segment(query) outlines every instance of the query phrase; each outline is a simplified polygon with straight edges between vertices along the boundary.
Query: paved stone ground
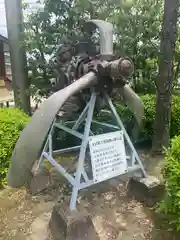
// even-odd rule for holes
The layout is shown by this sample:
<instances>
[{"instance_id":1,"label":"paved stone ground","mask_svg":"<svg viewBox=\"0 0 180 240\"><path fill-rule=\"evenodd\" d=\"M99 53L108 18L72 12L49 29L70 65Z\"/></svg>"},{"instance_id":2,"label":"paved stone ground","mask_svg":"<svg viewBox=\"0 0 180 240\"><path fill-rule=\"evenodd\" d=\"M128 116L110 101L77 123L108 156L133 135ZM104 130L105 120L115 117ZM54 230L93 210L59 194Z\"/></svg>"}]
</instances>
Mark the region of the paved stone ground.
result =
<instances>
[{"instance_id":1,"label":"paved stone ground","mask_svg":"<svg viewBox=\"0 0 180 240\"><path fill-rule=\"evenodd\" d=\"M78 200L78 206L83 206L90 213L96 230L100 237L100 240L121 240L144 240L176 240L180 239L180 235L172 232L158 215L138 202L128 195L127 188L127 181L121 182L112 179L108 184L104 183L101 187L95 188L82 192ZM63 202L69 200L69 188L67 184L61 181L57 181L57 175L52 172L52 181L50 186L42 193L36 196L32 196L27 193L25 189L14 190L10 189L6 189L0 192L0 240L50 240L51 238L50 234L48 231L48 224L54 204L57 200Z\"/></svg>"}]
</instances>

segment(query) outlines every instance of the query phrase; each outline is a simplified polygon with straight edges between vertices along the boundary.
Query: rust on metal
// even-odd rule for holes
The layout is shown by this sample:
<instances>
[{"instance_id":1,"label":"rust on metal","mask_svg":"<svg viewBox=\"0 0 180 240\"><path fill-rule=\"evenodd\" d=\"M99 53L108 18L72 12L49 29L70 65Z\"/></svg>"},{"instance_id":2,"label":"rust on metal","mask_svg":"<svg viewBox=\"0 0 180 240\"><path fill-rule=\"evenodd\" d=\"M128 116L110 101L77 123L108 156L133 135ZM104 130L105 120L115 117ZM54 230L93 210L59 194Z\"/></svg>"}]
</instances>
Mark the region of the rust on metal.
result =
<instances>
[{"instance_id":1,"label":"rust on metal","mask_svg":"<svg viewBox=\"0 0 180 240\"><path fill-rule=\"evenodd\" d=\"M68 99L75 95L82 93L82 90L88 89L98 84L98 64L100 64L102 69L106 73L105 76L100 75L102 79L107 77L112 78L114 82L123 80L119 90L124 99L125 102L133 113L140 124L144 111L144 107L138 95L126 83L124 79L131 76L134 70L133 64L129 58L121 58L114 61L113 46L113 28L112 24L101 20L91 20L85 25L91 29L98 28L100 33L100 54L103 59L95 57L92 61L90 57L90 62L86 63L84 61L79 65L79 69L84 71L76 71L81 73L76 81L72 81L72 83L66 87L54 93L46 100L43 103L37 111L33 115L27 127L23 130L21 135L17 142L13 152L7 179L9 186L16 188L26 185L30 180L32 176L32 169L34 164L38 159L44 143L46 139L52 124L56 116Z\"/></svg>"}]
</instances>

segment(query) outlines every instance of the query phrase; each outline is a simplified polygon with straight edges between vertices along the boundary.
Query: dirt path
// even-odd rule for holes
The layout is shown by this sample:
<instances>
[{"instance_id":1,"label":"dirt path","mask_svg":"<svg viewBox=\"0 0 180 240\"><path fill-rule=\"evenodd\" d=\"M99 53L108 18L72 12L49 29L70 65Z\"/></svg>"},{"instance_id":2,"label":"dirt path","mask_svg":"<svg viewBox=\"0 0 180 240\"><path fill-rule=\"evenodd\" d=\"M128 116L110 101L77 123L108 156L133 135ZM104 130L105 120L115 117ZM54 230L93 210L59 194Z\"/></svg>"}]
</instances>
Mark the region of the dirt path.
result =
<instances>
[{"instance_id":1,"label":"dirt path","mask_svg":"<svg viewBox=\"0 0 180 240\"><path fill-rule=\"evenodd\" d=\"M45 216L49 215L53 206L53 202L45 202L43 198L33 198L23 189L17 191L11 190L6 190L1 192L0 201L0 239L5 240L22 240L27 239L31 239L29 237L32 233L31 225L35 221L37 217L44 215Z\"/></svg>"},{"instance_id":2,"label":"dirt path","mask_svg":"<svg viewBox=\"0 0 180 240\"><path fill-rule=\"evenodd\" d=\"M101 240L121 239L126 240L140 240L144 239L161 240L161 239L168 240L175 240L180 238L164 227L155 219L153 213L137 201L127 196L126 187L126 183L121 183L115 188L111 186L107 192L95 193L90 196L92 197L80 197L79 200L80 205L84 206L90 213L96 230L99 235ZM60 198L58 196L59 189L53 192L50 189L41 195L34 197L30 195L23 189L17 191L13 190L6 190L1 192L0 203L0 239L5 240L22 240L26 239L33 240L49 240L50 238L47 227L53 206L56 200L63 201L68 199L67 190L65 184Z\"/></svg>"},{"instance_id":3,"label":"dirt path","mask_svg":"<svg viewBox=\"0 0 180 240\"><path fill-rule=\"evenodd\" d=\"M176 240L180 239L180 235L177 235L167 228L159 217L155 213L138 202L128 195L126 186L128 182L120 182L113 180L105 183L106 191L97 189L86 190L85 194L82 193L79 199L79 205L84 206L91 215L96 230L100 237L100 240L144 240ZM50 240L51 238L47 228L53 206L57 200L63 202L69 200L69 190L66 184L56 180L44 192L37 196L32 196L23 189L17 190L7 189L0 192L0 240Z\"/></svg>"}]
</instances>

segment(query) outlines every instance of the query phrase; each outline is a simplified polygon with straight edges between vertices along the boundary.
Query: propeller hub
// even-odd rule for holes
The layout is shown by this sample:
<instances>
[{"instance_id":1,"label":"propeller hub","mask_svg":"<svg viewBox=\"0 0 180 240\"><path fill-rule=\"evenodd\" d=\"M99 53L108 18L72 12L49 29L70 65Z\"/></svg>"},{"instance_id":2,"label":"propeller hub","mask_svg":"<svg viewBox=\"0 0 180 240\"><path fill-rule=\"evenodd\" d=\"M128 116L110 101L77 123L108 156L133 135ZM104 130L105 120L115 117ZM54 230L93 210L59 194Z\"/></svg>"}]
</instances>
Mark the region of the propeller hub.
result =
<instances>
[{"instance_id":1,"label":"propeller hub","mask_svg":"<svg viewBox=\"0 0 180 240\"><path fill-rule=\"evenodd\" d=\"M134 71L134 66L132 62L130 62L132 61L126 58L123 59L120 59L118 68L119 70L120 75L124 78L128 78L131 77Z\"/></svg>"}]
</instances>

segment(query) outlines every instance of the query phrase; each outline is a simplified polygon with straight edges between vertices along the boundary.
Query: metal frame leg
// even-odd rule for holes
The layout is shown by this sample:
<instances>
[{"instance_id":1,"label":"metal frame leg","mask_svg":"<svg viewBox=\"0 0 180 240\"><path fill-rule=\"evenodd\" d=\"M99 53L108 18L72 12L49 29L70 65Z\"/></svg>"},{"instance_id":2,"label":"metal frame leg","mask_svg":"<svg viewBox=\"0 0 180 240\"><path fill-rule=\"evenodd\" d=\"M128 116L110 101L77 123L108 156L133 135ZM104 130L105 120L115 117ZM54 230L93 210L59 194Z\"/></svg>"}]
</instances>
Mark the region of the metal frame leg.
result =
<instances>
[{"instance_id":1,"label":"metal frame leg","mask_svg":"<svg viewBox=\"0 0 180 240\"><path fill-rule=\"evenodd\" d=\"M72 128L72 130L77 130L81 124L84 120L86 116L90 103L90 101L86 106L81 114L76 122Z\"/></svg>"},{"instance_id":2,"label":"metal frame leg","mask_svg":"<svg viewBox=\"0 0 180 240\"><path fill-rule=\"evenodd\" d=\"M52 137L54 130L54 125L56 121L56 117L53 122L50 130L46 141L40 157L35 171L36 172L39 170L43 162L44 158L44 153L45 151L46 153L49 146L49 150L51 153L52 156ZM51 140L50 138L51 136Z\"/></svg>"},{"instance_id":3,"label":"metal frame leg","mask_svg":"<svg viewBox=\"0 0 180 240\"><path fill-rule=\"evenodd\" d=\"M79 190L89 187L95 184L93 180L89 179L85 167L85 158L87 153L87 149L90 135L94 135L91 129L91 123L93 122L100 125L108 127L110 129L118 130L122 130L125 138L130 149L132 154L130 158L132 163L128 167L128 172L133 172L141 170L141 178L143 174L145 178L147 175L145 170L128 134L127 133L121 120L111 100L107 94L104 94L107 106L110 108L112 115L117 122L117 126L109 124L93 121L93 116L97 94L96 92L92 91L91 97L89 102L86 106L76 122L74 121L73 127L71 128L65 126L66 123L62 124L62 122L56 122L57 119L55 118L47 137L41 156L38 163L38 169L46 158L64 177L65 177L72 186L72 193L70 203L70 210L72 211L76 209L76 205L78 193ZM66 132L77 137L82 140L81 145L54 151L52 147L53 144L52 141L53 130L57 127ZM53 154L62 153L68 152L72 150L77 150L80 149L76 168L75 177L68 173L66 169L58 163L56 161L53 157ZM77 130L83 122L85 122L84 133L79 133ZM125 157L129 160L128 156Z\"/></svg>"},{"instance_id":4,"label":"metal frame leg","mask_svg":"<svg viewBox=\"0 0 180 240\"><path fill-rule=\"evenodd\" d=\"M73 186L73 190L71 199L70 204L70 209L71 211L76 209L76 204L79 188L80 190L80 182L82 173L84 170L84 161L87 147L91 124L93 116L94 109L96 100L96 94L94 91L91 96L91 98L90 102L87 116L86 121L84 135L81 146L80 151L79 158L77 166L76 174L75 179L75 185Z\"/></svg>"},{"instance_id":5,"label":"metal frame leg","mask_svg":"<svg viewBox=\"0 0 180 240\"><path fill-rule=\"evenodd\" d=\"M107 104L109 107L117 123L120 127L124 133L124 135L133 153L134 157L137 161L142 171L144 177L147 177L147 174L139 157L135 149L133 144L132 143L130 138L118 114L111 100L107 94L104 94ZM132 161L135 163L135 160Z\"/></svg>"}]
</instances>

